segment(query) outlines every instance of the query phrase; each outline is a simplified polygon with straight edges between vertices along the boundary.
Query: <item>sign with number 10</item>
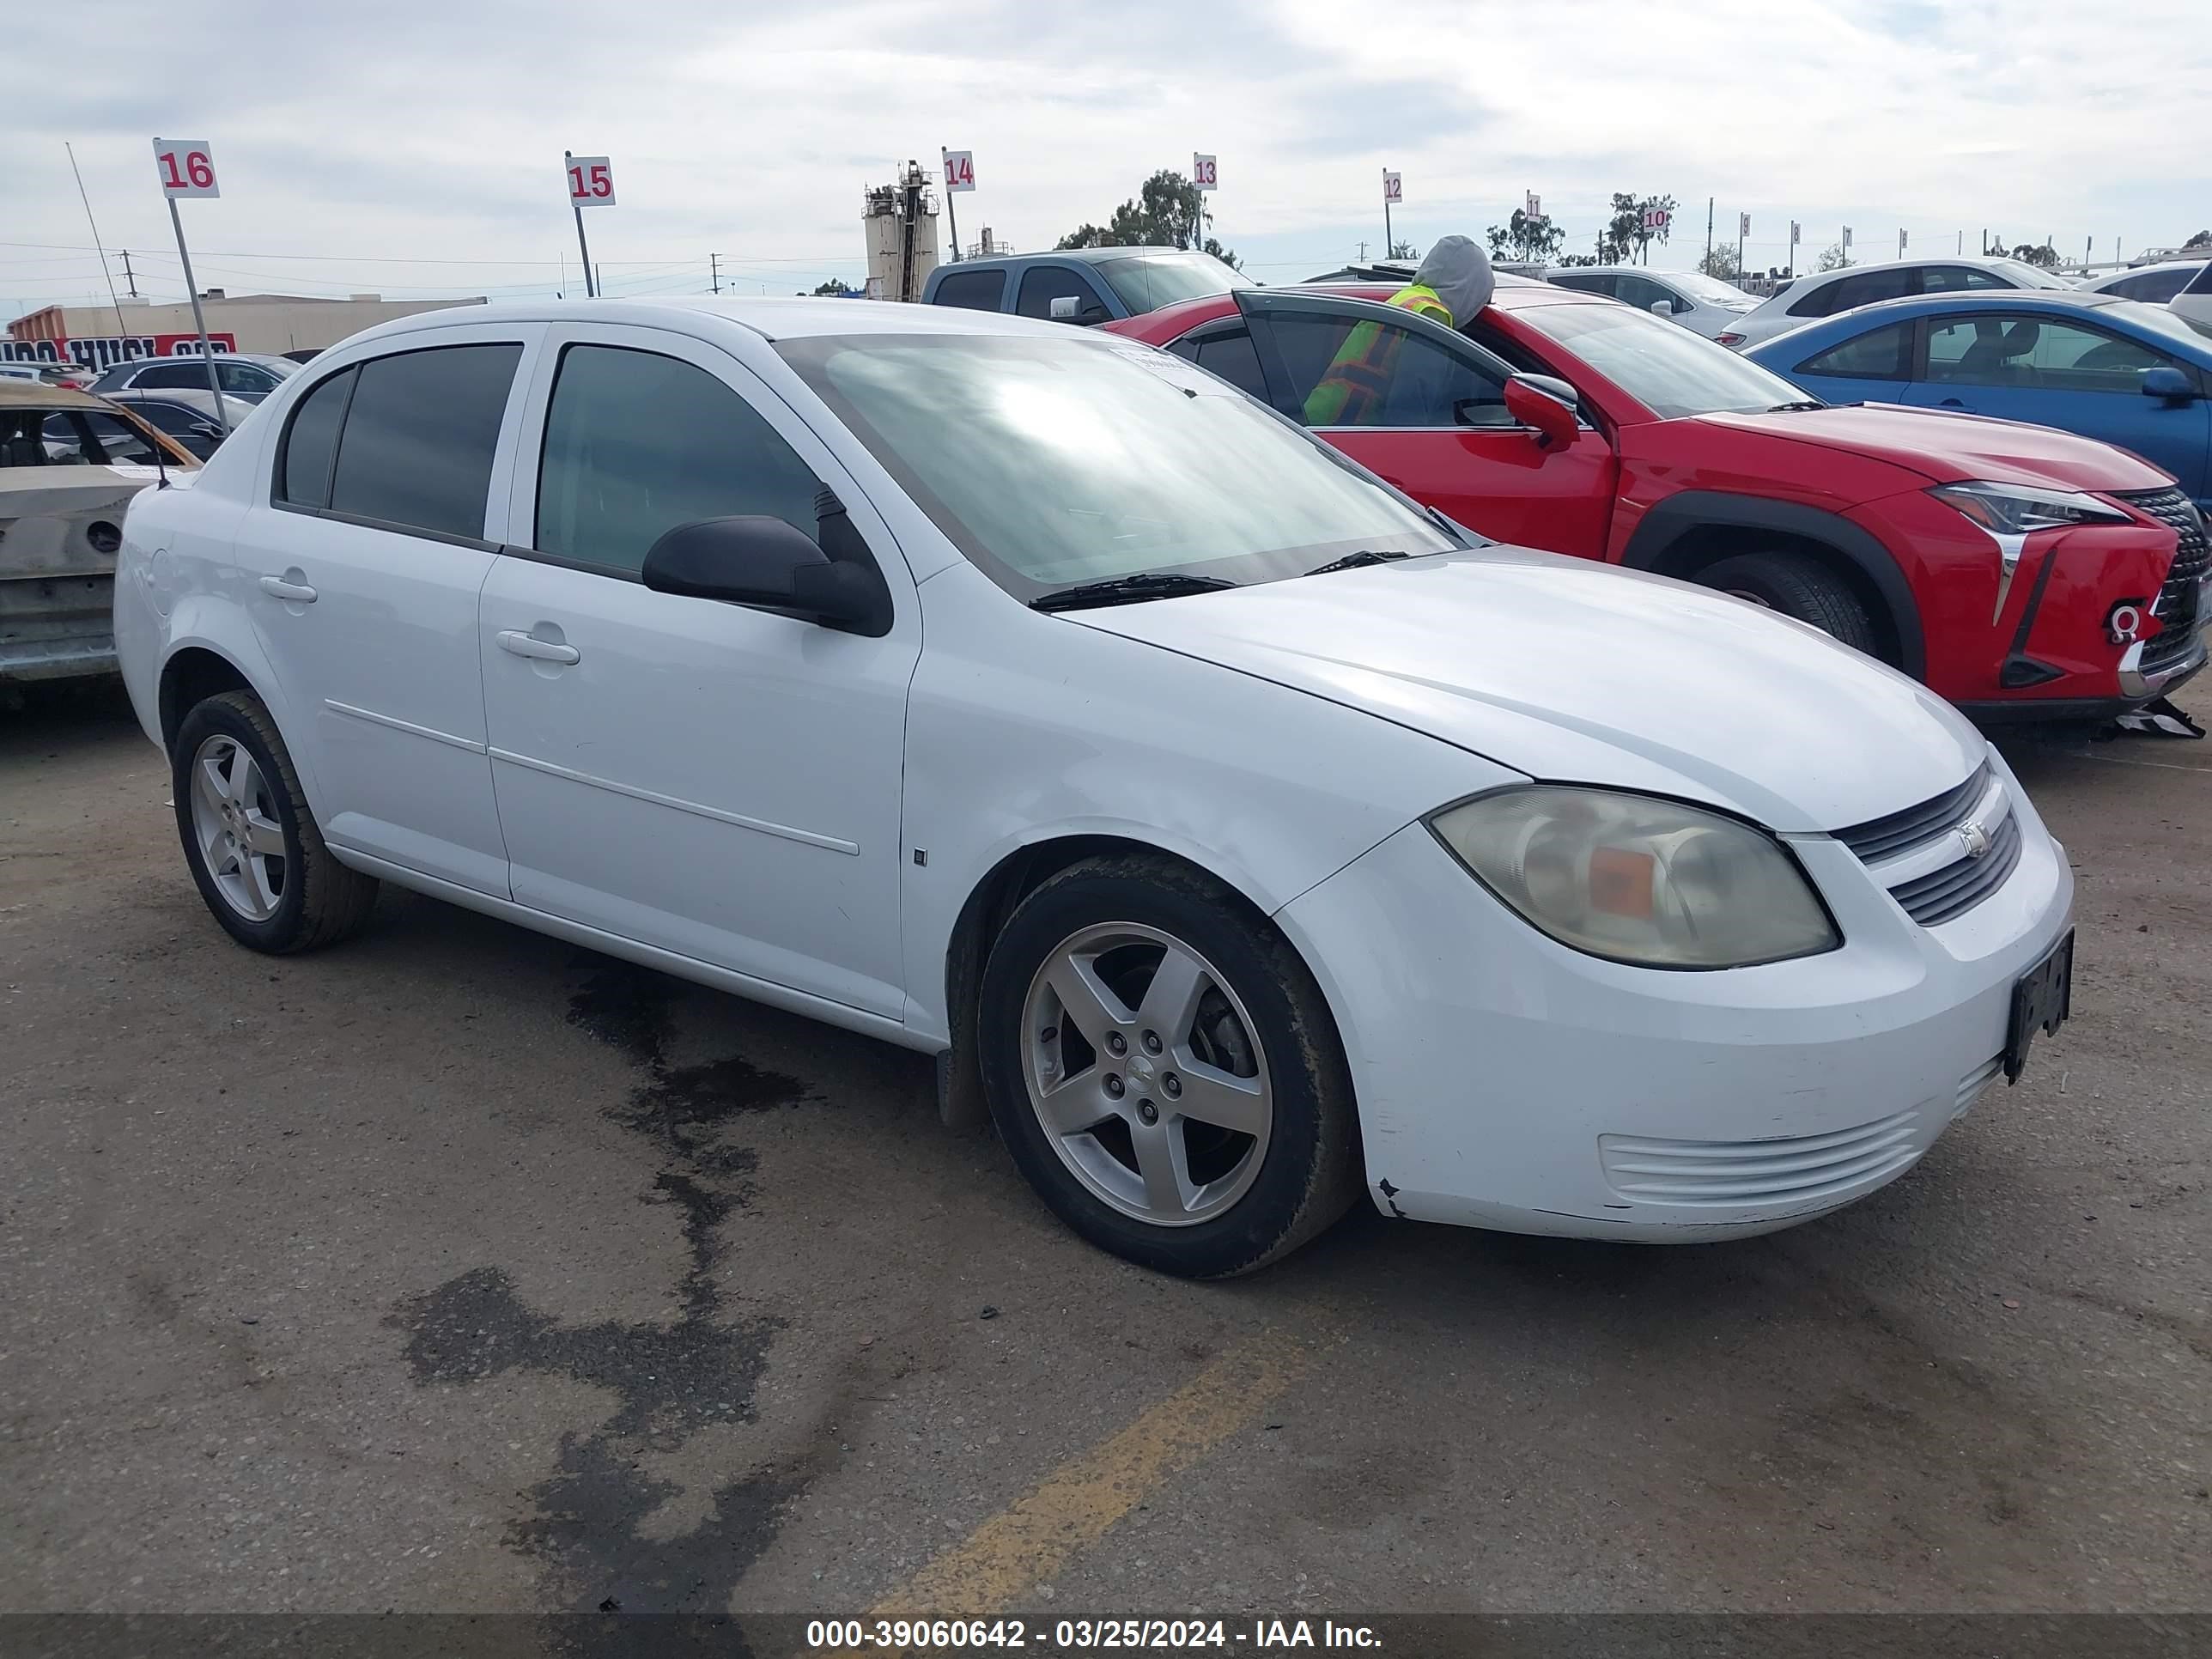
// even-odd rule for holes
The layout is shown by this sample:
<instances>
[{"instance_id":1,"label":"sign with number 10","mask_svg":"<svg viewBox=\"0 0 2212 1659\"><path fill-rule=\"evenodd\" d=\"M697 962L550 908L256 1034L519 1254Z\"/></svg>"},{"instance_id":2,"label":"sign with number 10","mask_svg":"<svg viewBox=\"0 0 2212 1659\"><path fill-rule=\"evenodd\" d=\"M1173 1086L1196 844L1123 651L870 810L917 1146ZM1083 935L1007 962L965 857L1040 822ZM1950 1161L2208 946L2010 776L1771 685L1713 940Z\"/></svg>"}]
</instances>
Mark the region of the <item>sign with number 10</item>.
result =
<instances>
[{"instance_id":1,"label":"sign with number 10","mask_svg":"<svg viewBox=\"0 0 2212 1659\"><path fill-rule=\"evenodd\" d=\"M165 140L155 138L153 143L162 191L168 198L216 198L220 193L207 140Z\"/></svg>"},{"instance_id":2,"label":"sign with number 10","mask_svg":"<svg viewBox=\"0 0 2212 1659\"><path fill-rule=\"evenodd\" d=\"M609 157L569 156L564 162L570 200L576 205L614 205L616 201Z\"/></svg>"}]
</instances>

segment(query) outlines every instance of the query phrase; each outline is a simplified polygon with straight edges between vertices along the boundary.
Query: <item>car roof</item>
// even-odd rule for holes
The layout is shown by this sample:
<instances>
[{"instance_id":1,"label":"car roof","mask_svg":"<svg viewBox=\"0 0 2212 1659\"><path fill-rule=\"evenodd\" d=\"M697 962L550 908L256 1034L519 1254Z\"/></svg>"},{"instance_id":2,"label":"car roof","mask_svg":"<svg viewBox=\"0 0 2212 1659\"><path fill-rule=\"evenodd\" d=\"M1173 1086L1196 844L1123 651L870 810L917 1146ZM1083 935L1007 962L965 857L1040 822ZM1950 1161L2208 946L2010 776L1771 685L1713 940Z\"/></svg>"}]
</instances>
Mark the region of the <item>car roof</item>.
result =
<instances>
[{"instance_id":1,"label":"car roof","mask_svg":"<svg viewBox=\"0 0 2212 1659\"><path fill-rule=\"evenodd\" d=\"M2052 307L2095 311L2134 303L2120 294L2070 289L1990 289L1987 290L1952 290L1938 294L1906 296L1870 303L1817 321L1824 325L1851 319L1863 320L1873 316L1894 317L1914 316L1931 312L1985 309L1997 312L2022 311Z\"/></svg>"},{"instance_id":2,"label":"car roof","mask_svg":"<svg viewBox=\"0 0 2212 1659\"><path fill-rule=\"evenodd\" d=\"M1077 249L1060 249L951 261L938 268L941 270L995 268L1042 259L1096 264L1132 257L1169 255L1203 257L1202 251L1152 245L1118 245Z\"/></svg>"},{"instance_id":3,"label":"car roof","mask_svg":"<svg viewBox=\"0 0 2212 1659\"><path fill-rule=\"evenodd\" d=\"M1089 337L1066 323L945 306L807 296L789 298L696 295L646 299L590 299L521 301L440 309L387 321L354 336L343 344L411 337L451 328L543 323L676 327L681 331L711 333L717 325L735 326L768 341L824 337L985 335L1030 336L1060 339Z\"/></svg>"},{"instance_id":4,"label":"car roof","mask_svg":"<svg viewBox=\"0 0 2212 1659\"><path fill-rule=\"evenodd\" d=\"M1110 326L1115 334L1141 328L1141 338L1179 338L1182 332L1236 310L1233 294L1220 294L1180 301ZM1487 310L1511 312L1552 305L1615 307L1620 303L1607 296L1560 287L1544 282L1500 274ZM1269 295L1297 294L1384 302L1404 284L1347 282L1344 283L1304 283L1241 292Z\"/></svg>"},{"instance_id":5,"label":"car roof","mask_svg":"<svg viewBox=\"0 0 2212 1659\"><path fill-rule=\"evenodd\" d=\"M106 398L75 390L11 379L0 380L0 408L19 408L68 409L76 408L102 409L111 407Z\"/></svg>"}]
</instances>

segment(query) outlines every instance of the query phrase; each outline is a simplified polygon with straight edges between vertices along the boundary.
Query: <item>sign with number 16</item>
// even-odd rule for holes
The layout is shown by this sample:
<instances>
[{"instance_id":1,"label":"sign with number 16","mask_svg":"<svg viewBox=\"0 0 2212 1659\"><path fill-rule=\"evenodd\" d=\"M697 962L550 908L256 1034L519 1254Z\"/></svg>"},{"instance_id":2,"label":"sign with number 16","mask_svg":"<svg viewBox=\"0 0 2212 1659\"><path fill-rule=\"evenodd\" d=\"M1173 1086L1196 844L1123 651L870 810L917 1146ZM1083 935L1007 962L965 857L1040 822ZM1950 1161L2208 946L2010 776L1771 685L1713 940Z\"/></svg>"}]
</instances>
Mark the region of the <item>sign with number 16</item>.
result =
<instances>
[{"instance_id":1,"label":"sign with number 16","mask_svg":"<svg viewBox=\"0 0 2212 1659\"><path fill-rule=\"evenodd\" d=\"M204 140L164 140L157 138L153 141L162 191L168 198L215 198L220 195L208 143Z\"/></svg>"}]
</instances>

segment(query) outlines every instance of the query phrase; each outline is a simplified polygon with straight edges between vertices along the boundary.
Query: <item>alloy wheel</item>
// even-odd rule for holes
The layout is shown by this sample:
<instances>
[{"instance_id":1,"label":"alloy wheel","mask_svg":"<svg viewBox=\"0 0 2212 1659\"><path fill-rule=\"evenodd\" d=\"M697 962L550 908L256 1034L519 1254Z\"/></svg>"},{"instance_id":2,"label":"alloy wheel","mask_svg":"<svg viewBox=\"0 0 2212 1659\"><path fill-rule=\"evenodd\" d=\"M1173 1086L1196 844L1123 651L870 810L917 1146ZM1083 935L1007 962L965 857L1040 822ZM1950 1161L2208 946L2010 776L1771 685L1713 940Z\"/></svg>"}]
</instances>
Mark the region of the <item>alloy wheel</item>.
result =
<instances>
[{"instance_id":1,"label":"alloy wheel","mask_svg":"<svg viewBox=\"0 0 2212 1659\"><path fill-rule=\"evenodd\" d=\"M1133 922L1110 922L1085 927L1054 947L1034 975L1024 1002L1024 1074L1030 1105L1058 1157L1090 1192L1118 1212L1152 1225L1186 1226L1215 1218L1237 1203L1256 1178L1267 1150L1274 1113L1272 1085L1252 1017L1228 981L1195 950L1164 931Z\"/></svg>"},{"instance_id":2,"label":"alloy wheel","mask_svg":"<svg viewBox=\"0 0 2212 1659\"><path fill-rule=\"evenodd\" d=\"M289 873L284 834L276 815L271 793L257 763L243 745L228 735L216 734L202 742L191 763L191 816L196 840L208 873L226 903L240 917L255 922L268 920L282 902Z\"/></svg>"}]
</instances>

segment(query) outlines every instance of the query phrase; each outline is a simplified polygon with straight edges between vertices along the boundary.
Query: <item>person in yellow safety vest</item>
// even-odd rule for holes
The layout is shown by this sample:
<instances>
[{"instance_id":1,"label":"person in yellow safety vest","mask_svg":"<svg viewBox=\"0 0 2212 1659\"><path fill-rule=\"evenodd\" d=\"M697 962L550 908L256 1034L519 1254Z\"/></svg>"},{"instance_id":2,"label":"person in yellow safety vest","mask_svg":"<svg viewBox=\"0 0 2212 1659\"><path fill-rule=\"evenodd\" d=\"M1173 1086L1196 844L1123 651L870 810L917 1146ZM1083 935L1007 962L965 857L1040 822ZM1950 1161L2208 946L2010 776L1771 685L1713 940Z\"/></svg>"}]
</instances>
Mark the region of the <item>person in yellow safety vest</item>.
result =
<instances>
[{"instance_id":1,"label":"person in yellow safety vest","mask_svg":"<svg viewBox=\"0 0 2212 1659\"><path fill-rule=\"evenodd\" d=\"M1369 321L1352 327L1304 404L1305 424L1313 427L1360 426L1378 422L1403 333ZM1473 319L1489 301L1496 285L1487 253L1465 235L1448 235L1436 243L1419 266L1412 283L1392 295L1387 303L1423 314L1450 328Z\"/></svg>"}]
</instances>

